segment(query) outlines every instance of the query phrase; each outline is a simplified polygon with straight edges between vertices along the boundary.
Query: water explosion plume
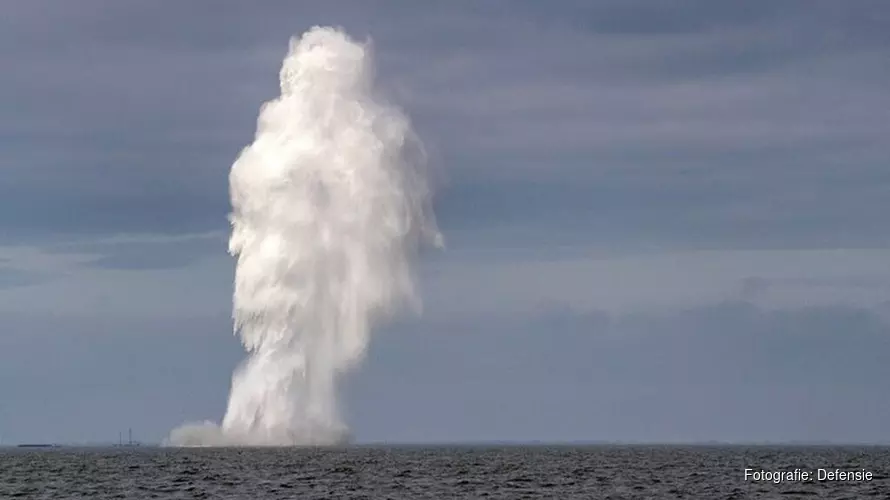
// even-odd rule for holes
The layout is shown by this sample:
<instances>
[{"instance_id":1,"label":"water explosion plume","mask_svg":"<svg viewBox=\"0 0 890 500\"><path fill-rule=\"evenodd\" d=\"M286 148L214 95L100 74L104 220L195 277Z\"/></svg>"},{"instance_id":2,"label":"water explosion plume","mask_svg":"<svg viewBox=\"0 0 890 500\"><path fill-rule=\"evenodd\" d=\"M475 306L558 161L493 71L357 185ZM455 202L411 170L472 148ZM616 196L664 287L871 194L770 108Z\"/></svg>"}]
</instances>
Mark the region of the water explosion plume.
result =
<instances>
[{"instance_id":1,"label":"water explosion plume","mask_svg":"<svg viewBox=\"0 0 890 500\"><path fill-rule=\"evenodd\" d=\"M423 242L442 245L430 204L430 189L423 171L423 154L405 115L379 98L373 87L372 61L369 44L358 44L338 29L315 27L292 41L280 73L281 96L261 107L255 141L243 150L230 171L230 190L232 203L230 253L237 258L233 302L234 327L249 355L233 376L229 405L221 426L209 423L185 425L170 433L170 445L322 445L342 442L349 433L338 410L337 379L360 362L366 350L372 326L403 308L420 306L413 284L412 259Z\"/></svg>"}]
</instances>

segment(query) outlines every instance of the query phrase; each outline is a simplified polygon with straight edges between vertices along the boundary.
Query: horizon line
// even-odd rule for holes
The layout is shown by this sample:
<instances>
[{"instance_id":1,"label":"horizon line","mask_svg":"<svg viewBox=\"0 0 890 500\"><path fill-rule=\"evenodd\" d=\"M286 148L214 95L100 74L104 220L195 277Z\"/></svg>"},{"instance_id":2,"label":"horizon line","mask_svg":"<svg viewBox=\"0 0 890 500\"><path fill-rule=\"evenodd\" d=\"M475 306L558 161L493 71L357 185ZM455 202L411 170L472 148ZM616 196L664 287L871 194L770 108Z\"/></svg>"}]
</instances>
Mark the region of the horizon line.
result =
<instances>
[{"instance_id":1,"label":"horizon line","mask_svg":"<svg viewBox=\"0 0 890 500\"><path fill-rule=\"evenodd\" d=\"M798 446L890 446L890 441L843 441L821 440L791 440L783 441L761 440L732 441L728 440L692 440L688 441L666 440L535 440L468 440L464 441L363 441L340 445L293 445L271 446L215 446L210 448L330 448L371 447L488 447L501 446L514 447L533 446L538 447L555 446L678 446ZM53 447L84 448L191 448L189 447L164 446L162 442L137 442L120 444L112 441L78 442L56 442L23 441L12 443L0 443L0 448L13 448L36 445Z\"/></svg>"}]
</instances>

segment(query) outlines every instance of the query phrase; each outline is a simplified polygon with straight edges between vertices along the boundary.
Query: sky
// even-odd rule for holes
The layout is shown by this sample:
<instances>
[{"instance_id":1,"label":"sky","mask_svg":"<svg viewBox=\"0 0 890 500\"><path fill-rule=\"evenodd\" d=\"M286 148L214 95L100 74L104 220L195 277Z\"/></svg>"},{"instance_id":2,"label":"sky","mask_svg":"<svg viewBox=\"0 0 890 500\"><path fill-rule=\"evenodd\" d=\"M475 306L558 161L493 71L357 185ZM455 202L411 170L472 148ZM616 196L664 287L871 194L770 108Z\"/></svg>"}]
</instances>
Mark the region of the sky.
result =
<instances>
[{"instance_id":1,"label":"sky","mask_svg":"<svg viewBox=\"0 0 890 500\"><path fill-rule=\"evenodd\" d=\"M260 104L277 96L277 75L290 38L316 25L338 25L356 39L373 41L379 87L409 115L426 147L437 190L435 208L447 249L427 252L418 272L424 312L376 329L364 364L343 382L344 412L358 442L572 441L791 441L890 442L890 234L887 223L890 195L890 4L882 1L490 1L172 2L31 0L4 4L0 18L0 394L0 437L3 441L108 442L133 427L134 438L155 443L184 421L222 418L233 370L245 355L230 325L233 260L227 253L228 171L241 149L252 141Z\"/></svg>"}]
</instances>

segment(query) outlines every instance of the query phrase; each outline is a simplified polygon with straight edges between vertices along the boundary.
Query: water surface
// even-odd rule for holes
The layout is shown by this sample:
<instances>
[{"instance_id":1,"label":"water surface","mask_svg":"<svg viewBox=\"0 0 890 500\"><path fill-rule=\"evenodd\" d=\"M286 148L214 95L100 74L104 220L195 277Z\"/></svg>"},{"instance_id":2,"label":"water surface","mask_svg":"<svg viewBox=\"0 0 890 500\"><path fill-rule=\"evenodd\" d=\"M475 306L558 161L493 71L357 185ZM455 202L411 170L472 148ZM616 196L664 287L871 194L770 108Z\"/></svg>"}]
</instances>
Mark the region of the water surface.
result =
<instances>
[{"instance_id":1,"label":"water surface","mask_svg":"<svg viewBox=\"0 0 890 500\"><path fill-rule=\"evenodd\" d=\"M501 499L548 498L568 499L645 498L669 499L814 498L890 498L890 447L777 447L654 446L358 447L338 449L234 449L109 448L3 449L0 453L0 498L57 499L201 499L323 499L480 498ZM865 469L875 474L872 481L835 482L745 482L744 469L768 470Z\"/></svg>"}]
</instances>

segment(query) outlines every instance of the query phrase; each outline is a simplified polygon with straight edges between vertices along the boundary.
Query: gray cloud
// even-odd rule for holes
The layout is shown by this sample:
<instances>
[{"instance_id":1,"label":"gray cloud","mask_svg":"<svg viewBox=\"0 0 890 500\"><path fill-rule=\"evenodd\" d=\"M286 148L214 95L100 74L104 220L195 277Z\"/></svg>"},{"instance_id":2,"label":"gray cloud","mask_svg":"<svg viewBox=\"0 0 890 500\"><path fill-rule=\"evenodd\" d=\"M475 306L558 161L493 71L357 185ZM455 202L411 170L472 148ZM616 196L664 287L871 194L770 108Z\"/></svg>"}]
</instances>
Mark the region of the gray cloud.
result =
<instances>
[{"instance_id":1,"label":"gray cloud","mask_svg":"<svg viewBox=\"0 0 890 500\"><path fill-rule=\"evenodd\" d=\"M366 370L353 383L355 414L364 434L396 440L449 440L458 434L464 439L690 441L810 441L887 442L890 438L881 422L890 414L890 407L873 396L883 391L881 383L890 374L882 360L890 345L890 325L868 310L839 307L819 307L769 312L746 303L732 302L661 314L612 315L600 312L577 314L563 307L511 317L478 317L471 320L456 320L433 326L434 335L419 325L375 342ZM399 423L383 417L391 407L401 408Z\"/></svg>"},{"instance_id":2,"label":"gray cloud","mask_svg":"<svg viewBox=\"0 0 890 500\"><path fill-rule=\"evenodd\" d=\"M227 314L170 319L157 317L123 319L112 314L95 317L88 315L43 314L39 316L11 313L4 315L4 331L0 338L0 389L4 402L0 409L0 426L6 443L33 440L53 442L111 442L117 440L117 432L132 426L136 439L159 442L165 430L179 424L199 407L209 415L219 412L213 406L224 404L228 389L226 382L243 353L233 335Z\"/></svg>"},{"instance_id":3,"label":"gray cloud","mask_svg":"<svg viewBox=\"0 0 890 500\"><path fill-rule=\"evenodd\" d=\"M181 268L212 255L226 255L227 243L225 235L218 233L207 233L180 237L162 237L123 238L65 243L51 246L48 253L89 255L96 256L85 262L86 267L126 270L141 270Z\"/></svg>"},{"instance_id":4,"label":"gray cloud","mask_svg":"<svg viewBox=\"0 0 890 500\"><path fill-rule=\"evenodd\" d=\"M471 316L475 314L521 314L553 302L568 304L576 311L647 312L699 307L726 300L751 300L761 307L782 309L816 305L827 306L840 304L875 309L884 300L890 279L885 272L890 254L882 250L766 250L750 251L702 250L686 252L658 248L645 252L629 252L625 249L604 247L598 251L551 248L543 250L532 247L513 251L497 249L474 252L455 251L437 256L424 268L423 279L425 296L429 304L425 312L426 319Z\"/></svg>"},{"instance_id":5,"label":"gray cloud","mask_svg":"<svg viewBox=\"0 0 890 500\"><path fill-rule=\"evenodd\" d=\"M0 260L0 289L5 289L38 284L46 280L46 276L41 273L27 271L8 266L3 264L3 260Z\"/></svg>"},{"instance_id":6,"label":"gray cloud","mask_svg":"<svg viewBox=\"0 0 890 500\"><path fill-rule=\"evenodd\" d=\"M530 245L536 233L558 242L684 242L689 245L782 247L887 246L883 219L890 182L885 173L889 73L883 63L890 46L885 27L889 9L881 2L838 3L748 2L744 8L707 3L568 2L555 9L535 2L450 3L435 6L388 2L335 4L323 7L271 2L261 9L232 2L171 7L158 4L37 2L11 10L3 25L1 60L11 76L2 83L2 99L6 181L0 191L6 205L0 220L19 239L33 240L45 234L110 234L118 232L198 232L225 227L227 169L240 148L250 140L259 103L275 95L277 67L289 36L317 23L341 24L358 37L374 37L386 88L414 116L437 165L447 170L450 183L439 204L445 228L461 246L478 230L491 232L502 246Z\"/></svg>"},{"instance_id":7,"label":"gray cloud","mask_svg":"<svg viewBox=\"0 0 890 500\"><path fill-rule=\"evenodd\" d=\"M816 307L771 311L742 302L728 302L681 311L625 315L596 312L579 313L559 305L515 315L490 314L437 321L407 322L377 334L361 372L350 377L345 402L358 438L364 441L571 440L673 441L678 440L777 441L796 440L890 442L886 429L890 406L879 396L890 373L885 360L890 344L890 323L867 310L847 307ZM43 440L113 440L118 429L132 426L141 439L158 440L181 421L218 417L224 409L228 376L243 356L226 314L169 319L6 314L5 334L0 336L0 390L5 404L0 409L0 425L6 436Z\"/></svg>"},{"instance_id":8,"label":"gray cloud","mask_svg":"<svg viewBox=\"0 0 890 500\"><path fill-rule=\"evenodd\" d=\"M890 441L885 430L890 408L875 395L884 390L890 314L886 255L880 250L825 251L819 249L888 248L890 83L890 9L885 2L781 1L645 1L339 2L314 5L274 0L258 5L232 0L171 3L23 1L0 16L0 148L0 226L4 238L0 268L4 332L0 337L0 430L29 439L103 439L132 424L143 438L156 439L185 420L220 415L231 370L243 354L230 330L231 259L225 256L228 167L252 137L259 105L277 94L277 71L289 37L317 24L339 24L357 38L373 37L385 93L408 110L426 143L443 190L435 203L450 251L428 255L423 277L428 306L423 322L406 320L376 338L364 372L352 380L347 402L359 437L366 440L539 439L818 439Z\"/></svg>"}]
</instances>

